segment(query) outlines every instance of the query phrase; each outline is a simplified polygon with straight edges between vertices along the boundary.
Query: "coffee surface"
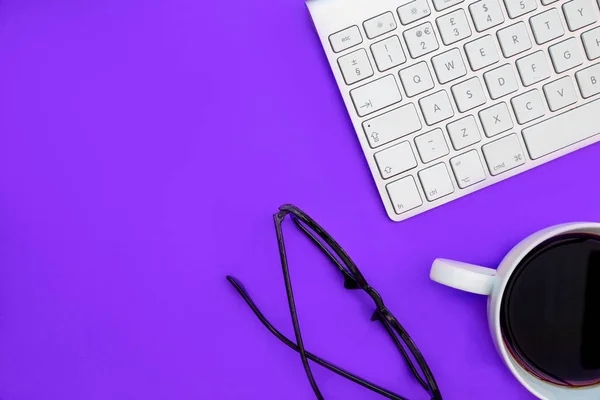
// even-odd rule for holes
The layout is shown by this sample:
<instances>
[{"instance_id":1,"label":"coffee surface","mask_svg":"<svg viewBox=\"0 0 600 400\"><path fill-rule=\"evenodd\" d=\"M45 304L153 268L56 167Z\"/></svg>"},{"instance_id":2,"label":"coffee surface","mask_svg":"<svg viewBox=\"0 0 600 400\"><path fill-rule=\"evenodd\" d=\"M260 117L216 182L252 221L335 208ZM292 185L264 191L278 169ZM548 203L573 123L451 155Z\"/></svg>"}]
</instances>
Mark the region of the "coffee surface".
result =
<instances>
[{"instance_id":1,"label":"coffee surface","mask_svg":"<svg viewBox=\"0 0 600 400\"><path fill-rule=\"evenodd\" d=\"M572 386L586 386L600 383L600 237L588 234L569 234L556 237L542 244L523 259L509 280L502 302L501 311L501 327L507 346L522 367L538 377L556 384Z\"/></svg>"}]
</instances>

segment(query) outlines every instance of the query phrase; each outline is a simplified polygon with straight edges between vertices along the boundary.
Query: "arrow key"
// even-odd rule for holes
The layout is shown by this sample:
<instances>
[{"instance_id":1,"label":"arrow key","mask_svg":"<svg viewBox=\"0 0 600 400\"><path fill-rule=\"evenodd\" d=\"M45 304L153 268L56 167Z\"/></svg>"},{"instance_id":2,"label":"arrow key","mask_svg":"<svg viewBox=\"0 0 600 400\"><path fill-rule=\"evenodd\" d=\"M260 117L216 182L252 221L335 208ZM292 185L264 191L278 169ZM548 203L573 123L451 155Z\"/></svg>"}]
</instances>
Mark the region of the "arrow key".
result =
<instances>
[{"instance_id":1,"label":"arrow key","mask_svg":"<svg viewBox=\"0 0 600 400\"><path fill-rule=\"evenodd\" d=\"M391 177L407 171L417 166L417 162L410 144L407 140L397 145L388 148L375 154L375 159L382 177L383 179L387 179Z\"/></svg>"}]
</instances>

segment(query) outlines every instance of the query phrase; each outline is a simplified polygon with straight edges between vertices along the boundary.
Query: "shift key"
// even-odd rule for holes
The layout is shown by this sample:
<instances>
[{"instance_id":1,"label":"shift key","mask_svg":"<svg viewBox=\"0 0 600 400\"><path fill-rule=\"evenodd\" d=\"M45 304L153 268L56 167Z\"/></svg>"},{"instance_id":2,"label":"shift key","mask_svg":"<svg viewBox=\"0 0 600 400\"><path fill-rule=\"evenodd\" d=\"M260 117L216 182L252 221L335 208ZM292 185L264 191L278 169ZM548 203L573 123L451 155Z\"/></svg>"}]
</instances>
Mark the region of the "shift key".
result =
<instances>
[{"instance_id":1,"label":"shift key","mask_svg":"<svg viewBox=\"0 0 600 400\"><path fill-rule=\"evenodd\" d=\"M382 78L352 90L350 93L357 112L360 117L365 116L385 108L402 100L401 94L395 79L393 75L389 75Z\"/></svg>"},{"instance_id":2,"label":"shift key","mask_svg":"<svg viewBox=\"0 0 600 400\"><path fill-rule=\"evenodd\" d=\"M525 156L520 142L516 134L512 134L481 147L482 148L490 173L495 176L515 168L525 163Z\"/></svg>"}]
</instances>

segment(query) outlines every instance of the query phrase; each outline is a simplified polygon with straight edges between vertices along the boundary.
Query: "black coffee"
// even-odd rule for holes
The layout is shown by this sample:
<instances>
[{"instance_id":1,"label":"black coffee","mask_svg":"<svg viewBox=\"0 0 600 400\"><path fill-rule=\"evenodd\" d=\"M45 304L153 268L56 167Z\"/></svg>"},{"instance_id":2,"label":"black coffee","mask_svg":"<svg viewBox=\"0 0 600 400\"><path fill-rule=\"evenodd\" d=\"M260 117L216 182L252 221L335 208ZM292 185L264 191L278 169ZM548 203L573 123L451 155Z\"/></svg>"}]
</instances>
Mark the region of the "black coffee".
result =
<instances>
[{"instance_id":1,"label":"black coffee","mask_svg":"<svg viewBox=\"0 0 600 400\"><path fill-rule=\"evenodd\" d=\"M519 264L509 281L502 301L500 318L502 332L509 350L522 367L539 378L559 385L579 387L600 384L600 236L578 233L559 236L541 244Z\"/></svg>"}]
</instances>

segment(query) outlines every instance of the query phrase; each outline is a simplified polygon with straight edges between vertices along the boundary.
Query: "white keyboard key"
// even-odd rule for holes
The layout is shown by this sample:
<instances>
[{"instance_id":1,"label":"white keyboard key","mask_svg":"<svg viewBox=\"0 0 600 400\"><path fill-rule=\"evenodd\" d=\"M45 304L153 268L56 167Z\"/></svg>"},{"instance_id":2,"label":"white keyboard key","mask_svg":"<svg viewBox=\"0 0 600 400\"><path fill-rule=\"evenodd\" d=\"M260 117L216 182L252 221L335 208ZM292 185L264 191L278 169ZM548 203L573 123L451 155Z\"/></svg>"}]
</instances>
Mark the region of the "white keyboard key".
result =
<instances>
[{"instance_id":1,"label":"white keyboard key","mask_svg":"<svg viewBox=\"0 0 600 400\"><path fill-rule=\"evenodd\" d=\"M581 93L582 97L588 98L597 94L600 93L600 64L597 64L579 71L575 74ZM596 114L595 118L598 118Z\"/></svg>"},{"instance_id":2,"label":"white keyboard key","mask_svg":"<svg viewBox=\"0 0 600 400\"><path fill-rule=\"evenodd\" d=\"M437 11L441 11L450 7L454 6L454 5L462 3L465 0L433 0L433 2L434 6Z\"/></svg>"},{"instance_id":3,"label":"white keyboard key","mask_svg":"<svg viewBox=\"0 0 600 400\"><path fill-rule=\"evenodd\" d=\"M579 44L576 38L571 38L550 47L549 52L556 72L560 73L580 65L583 63L583 57L579 49Z\"/></svg>"},{"instance_id":4,"label":"white keyboard key","mask_svg":"<svg viewBox=\"0 0 600 400\"><path fill-rule=\"evenodd\" d=\"M446 166L444 163L440 163L419 172L418 175L424 190L425 195L428 201L433 201L450 194L454 192L454 188Z\"/></svg>"},{"instance_id":5,"label":"white keyboard key","mask_svg":"<svg viewBox=\"0 0 600 400\"><path fill-rule=\"evenodd\" d=\"M472 115L466 117L451 123L446 126L454 149L458 151L481 141L481 135L475 119Z\"/></svg>"},{"instance_id":6,"label":"white keyboard key","mask_svg":"<svg viewBox=\"0 0 600 400\"><path fill-rule=\"evenodd\" d=\"M600 133L600 126L598 123L598 115L600 115L600 101L596 100L527 128L523 129L523 136L529 153L532 159L537 159L551 153L564 148L581 141L592 137Z\"/></svg>"},{"instance_id":7,"label":"white keyboard key","mask_svg":"<svg viewBox=\"0 0 600 400\"><path fill-rule=\"evenodd\" d=\"M396 23L393 14L390 12L388 12L383 14L365 21L363 24L366 34L369 39L372 39L394 30L398 27Z\"/></svg>"},{"instance_id":8,"label":"white keyboard key","mask_svg":"<svg viewBox=\"0 0 600 400\"><path fill-rule=\"evenodd\" d=\"M430 15L431 11L429 4L427 0L415 0L411 2L399 7L398 9L398 13L400 20L403 25L406 25Z\"/></svg>"},{"instance_id":9,"label":"white keyboard key","mask_svg":"<svg viewBox=\"0 0 600 400\"><path fill-rule=\"evenodd\" d=\"M346 84L350 85L368 78L374 75L367 53L363 48L354 52L339 58L338 61L340 68Z\"/></svg>"},{"instance_id":10,"label":"white keyboard key","mask_svg":"<svg viewBox=\"0 0 600 400\"><path fill-rule=\"evenodd\" d=\"M409 52L412 58L417 58L438 49L439 45L432 26L431 23L424 23L414 28L407 30L403 33Z\"/></svg>"},{"instance_id":11,"label":"white keyboard key","mask_svg":"<svg viewBox=\"0 0 600 400\"><path fill-rule=\"evenodd\" d=\"M398 36L392 36L388 38L372 45L371 48L377 68L382 72L400 65L406 62L406 57L402 48L400 40Z\"/></svg>"},{"instance_id":12,"label":"white keyboard key","mask_svg":"<svg viewBox=\"0 0 600 400\"><path fill-rule=\"evenodd\" d=\"M598 20L596 15L598 8L594 0L574 0L566 3L562 6L566 21L568 26L571 31L574 31L594 23Z\"/></svg>"},{"instance_id":13,"label":"white keyboard key","mask_svg":"<svg viewBox=\"0 0 600 400\"><path fill-rule=\"evenodd\" d=\"M498 40L503 53L506 58L508 58L530 49L532 46L531 41L526 26L522 21L506 28L502 29L497 32Z\"/></svg>"},{"instance_id":14,"label":"white keyboard key","mask_svg":"<svg viewBox=\"0 0 600 400\"><path fill-rule=\"evenodd\" d=\"M402 97L393 75L389 75L350 91L350 95L359 116L365 116L399 102L402 100Z\"/></svg>"},{"instance_id":15,"label":"white keyboard key","mask_svg":"<svg viewBox=\"0 0 600 400\"><path fill-rule=\"evenodd\" d=\"M513 122L506 103L500 103L479 112L479 116L485 133L487 137L492 137L505 132L513 128Z\"/></svg>"},{"instance_id":16,"label":"white keyboard key","mask_svg":"<svg viewBox=\"0 0 600 400\"><path fill-rule=\"evenodd\" d=\"M407 96L411 97L424 92L434 87L434 82L426 62L420 62L399 72L399 75L407 95Z\"/></svg>"},{"instance_id":17,"label":"white keyboard key","mask_svg":"<svg viewBox=\"0 0 600 400\"><path fill-rule=\"evenodd\" d=\"M446 91L442 90L426 97L420 98L419 103L427 125L432 125L444 120L450 118L454 115L454 112Z\"/></svg>"},{"instance_id":18,"label":"white keyboard key","mask_svg":"<svg viewBox=\"0 0 600 400\"><path fill-rule=\"evenodd\" d=\"M542 5L548 5L558 1L560 0L541 0Z\"/></svg>"},{"instance_id":19,"label":"white keyboard key","mask_svg":"<svg viewBox=\"0 0 600 400\"><path fill-rule=\"evenodd\" d=\"M422 127L416 108L413 104L408 104L364 122L363 123L363 129L372 148L378 147L415 132L419 131Z\"/></svg>"},{"instance_id":20,"label":"white keyboard key","mask_svg":"<svg viewBox=\"0 0 600 400\"><path fill-rule=\"evenodd\" d=\"M560 14L557 9L551 9L530 18L530 23L535 39L538 44L544 44L565 34Z\"/></svg>"},{"instance_id":21,"label":"white keyboard key","mask_svg":"<svg viewBox=\"0 0 600 400\"><path fill-rule=\"evenodd\" d=\"M337 53L348 49L361 44L363 40L358 26L353 26L341 31L330 35L329 40L332 47L333 51Z\"/></svg>"},{"instance_id":22,"label":"white keyboard key","mask_svg":"<svg viewBox=\"0 0 600 400\"><path fill-rule=\"evenodd\" d=\"M461 189L468 187L485 180L486 176L481 160L476 150L473 150L451 159L450 162L458 184Z\"/></svg>"},{"instance_id":23,"label":"white keyboard key","mask_svg":"<svg viewBox=\"0 0 600 400\"><path fill-rule=\"evenodd\" d=\"M481 32L504 22L504 18L501 7L498 0L482 0L471 4L469 8L475 27L478 32Z\"/></svg>"},{"instance_id":24,"label":"white keyboard key","mask_svg":"<svg viewBox=\"0 0 600 400\"><path fill-rule=\"evenodd\" d=\"M455 48L432 58L432 63L439 81L442 84L452 81L467 74L467 70L459 50Z\"/></svg>"},{"instance_id":25,"label":"white keyboard key","mask_svg":"<svg viewBox=\"0 0 600 400\"><path fill-rule=\"evenodd\" d=\"M551 71L543 51L538 51L516 61L516 65L522 82L525 87L541 81L550 77Z\"/></svg>"},{"instance_id":26,"label":"white keyboard key","mask_svg":"<svg viewBox=\"0 0 600 400\"><path fill-rule=\"evenodd\" d=\"M465 112L486 103L486 97L478 77L474 77L457 85L452 86L451 90L460 112Z\"/></svg>"},{"instance_id":27,"label":"white keyboard key","mask_svg":"<svg viewBox=\"0 0 600 400\"><path fill-rule=\"evenodd\" d=\"M433 131L426 133L415 138L415 143L420 156L424 164L449 154L449 150L442 130L438 128Z\"/></svg>"},{"instance_id":28,"label":"white keyboard key","mask_svg":"<svg viewBox=\"0 0 600 400\"><path fill-rule=\"evenodd\" d=\"M401 214L416 208L423 204L420 194L413 176L408 176L387 185L387 190L396 213Z\"/></svg>"},{"instance_id":29,"label":"white keyboard key","mask_svg":"<svg viewBox=\"0 0 600 400\"><path fill-rule=\"evenodd\" d=\"M544 85L543 90L551 111L555 111L573 104L577 102L577 93L570 77L566 76L548 84Z\"/></svg>"},{"instance_id":30,"label":"white keyboard key","mask_svg":"<svg viewBox=\"0 0 600 400\"><path fill-rule=\"evenodd\" d=\"M440 32L442 40L445 45L450 45L471 36L472 33L464 10L459 9L436 19L436 23Z\"/></svg>"},{"instance_id":31,"label":"white keyboard key","mask_svg":"<svg viewBox=\"0 0 600 400\"><path fill-rule=\"evenodd\" d=\"M530 12L535 10L537 7L536 0L504 0L507 10L509 17L513 19Z\"/></svg>"},{"instance_id":32,"label":"white keyboard key","mask_svg":"<svg viewBox=\"0 0 600 400\"><path fill-rule=\"evenodd\" d=\"M600 57L600 27L598 27L593 29L582 34L582 40L587 56L589 60L593 60Z\"/></svg>"},{"instance_id":33,"label":"white keyboard key","mask_svg":"<svg viewBox=\"0 0 600 400\"><path fill-rule=\"evenodd\" d=\"M519 124L524 124L541 117L545 115L545 108L539 92L536 88L521 95L514 97L511 101L515 115Z\"/></svg>"},{"instance_id":34,"label":"white keyboard key","mask_svg":"<svg viewBox=\"0 0 600 400\"><path fill-rule=\"evenodd\" d=\"M472 70L476 71L493 64L499 61L499 56L494 39L489 35L487 35L464 45L465 51Z\"/></svg>"},{"instance_id":35,"label":"white keyboard key","mask_svg":"<svg viewBox=\"0 0 600 400\"><path fill-rule=\"evenodd\" d=\"M493 70L489 71L484 74L484 79L490 95L491 99L497 99L501 97L514 92L518 90L518 84L511 65L507 64Z\"/></svg>"},{"instance_id":36,"label":"white keyboard key","mask_svg":"<svg viewBox=\"0 0 600 400\"><path fill-rule=\"evenodd\" d=\"M415 157L410 144L407 140L375 154L375 159L382 177L382 178L387 179L416 167L418 163Z\"/></svg>"},{"instance_id":37,"label":"white keyboard key","mask_svg":"<svg viewBox=\"0 0 600 400\"><path fill-rule=\"evenodd\" d=\"M521 144L516 134L511 134L496 141L483 146L482 150L488 166L490 173L495 176L515 168L525 163L526 157L522 149Z\"/></svg>"}]
</instances>

